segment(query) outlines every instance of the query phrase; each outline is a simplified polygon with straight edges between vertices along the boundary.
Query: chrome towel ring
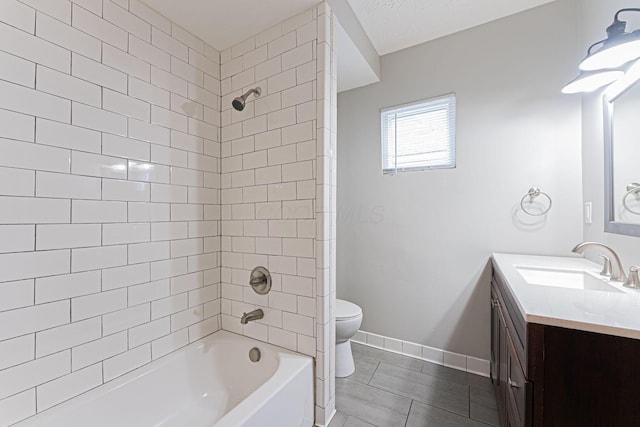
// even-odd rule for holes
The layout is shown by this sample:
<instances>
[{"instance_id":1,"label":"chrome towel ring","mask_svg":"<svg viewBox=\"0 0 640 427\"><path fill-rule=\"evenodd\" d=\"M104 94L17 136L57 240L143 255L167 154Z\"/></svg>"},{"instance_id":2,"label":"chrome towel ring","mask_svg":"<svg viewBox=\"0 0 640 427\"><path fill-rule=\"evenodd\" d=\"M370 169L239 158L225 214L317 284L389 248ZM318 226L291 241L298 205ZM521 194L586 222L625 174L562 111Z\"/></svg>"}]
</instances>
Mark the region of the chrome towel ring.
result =
<instances>
[{"instance_id":1,"label":"chrome towel ring","mask_svg":"<svg viewBox=\"0 0 640 427\"><path fill-rule=\"evenodd\" d=\"M523 211L527 214L533 216L542 216L548 213L552 206L552 200L550 196L546 193L541 191L538 187L531 187L521 200L520 205ZM534 212L530 210L530 206L525 208L525 202L531 204L540 195L544 196L548 201L548 206L541 212Z\"/></svg>"},{"instance_id":2,"label":"chrome towel ring","mask_svg":"<svg viewBox=\"0 0 640 427\"><path fill-rule=\"evenodd\" d=\"M631 183L626 186L626 190L627 190L622 200L623 205L626 210L633 214L640 215L640 212L636 211L630 208L627 204L627 200L630 195L638 195L640 192L640 184L638 183Z\"/></svg>"}]
</instances>

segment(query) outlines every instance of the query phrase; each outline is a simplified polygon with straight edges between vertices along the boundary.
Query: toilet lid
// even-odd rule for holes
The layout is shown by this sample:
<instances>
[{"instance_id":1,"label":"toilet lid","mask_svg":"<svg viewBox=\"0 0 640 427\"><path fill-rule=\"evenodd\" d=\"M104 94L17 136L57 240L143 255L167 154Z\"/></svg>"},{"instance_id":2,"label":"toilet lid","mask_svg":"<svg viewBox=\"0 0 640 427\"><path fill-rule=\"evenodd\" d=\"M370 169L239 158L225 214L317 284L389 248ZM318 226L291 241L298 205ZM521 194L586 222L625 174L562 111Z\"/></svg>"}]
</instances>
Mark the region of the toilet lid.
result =
<instances>
[{"instance_id":1,"label":"toilet lid","mask_svg":"<svg viewBox=\"0 0 640 427\"><path fill-rule=\"evenodd\" d=\"M357 305L348 301L343 300L339 299L336 299L336 319L347 319L357 317L362 315L362 309Z\"/></svg>"}]
</instances>

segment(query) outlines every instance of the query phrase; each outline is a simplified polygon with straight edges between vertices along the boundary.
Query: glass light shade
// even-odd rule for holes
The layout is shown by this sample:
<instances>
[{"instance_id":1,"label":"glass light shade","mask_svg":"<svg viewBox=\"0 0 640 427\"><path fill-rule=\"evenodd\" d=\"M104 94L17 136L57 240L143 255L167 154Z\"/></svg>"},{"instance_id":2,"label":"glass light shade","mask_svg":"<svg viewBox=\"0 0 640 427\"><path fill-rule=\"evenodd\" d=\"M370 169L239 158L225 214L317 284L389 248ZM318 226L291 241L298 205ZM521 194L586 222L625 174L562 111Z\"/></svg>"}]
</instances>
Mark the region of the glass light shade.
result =
<instances>
[{"instance_id":1,"label":"glass light shade","mask_svg":"<svg viewBox=\"0 0 640 427\"><path fill-rule=\"evenodd\" d=\"M617 70L602 70L604 71L582 72L575 79L570 82L562 89L562 93L569 94L590 92L612 83L624 75L623 71Z\"/></svg>"},{"instance_id":2,"label":"glass light shade","mask_svg":"<svg viewBox=\"0 0 640 427\"><path fill-rule=\"evenodd\" d=\"M640 40L632 35L630 40L609 45L605 45L600 49L594 53L588 56L580 63L579 68L586 71L606 69L616 68L634 59L640 58Z\"/></svg>"}]
</instances>

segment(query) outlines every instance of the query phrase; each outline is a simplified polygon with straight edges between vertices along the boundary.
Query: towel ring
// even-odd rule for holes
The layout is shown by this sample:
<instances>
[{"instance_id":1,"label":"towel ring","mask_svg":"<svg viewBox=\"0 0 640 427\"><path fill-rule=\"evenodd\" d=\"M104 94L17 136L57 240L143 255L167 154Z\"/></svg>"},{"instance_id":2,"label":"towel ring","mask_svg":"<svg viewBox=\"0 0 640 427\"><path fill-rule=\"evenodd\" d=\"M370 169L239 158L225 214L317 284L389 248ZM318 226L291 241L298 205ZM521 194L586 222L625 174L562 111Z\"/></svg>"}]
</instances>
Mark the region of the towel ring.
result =
<instances>
[{"instance_id":1,"label":"towel ring","mask_svg":"<svg viewBox=\"0 0 640 427\"><path fill-rule=\"evenodd\" d=\"M548 194L542 191L537 187L531 187L521 200L520 205L523 211L527 214L531 216L542 216L548 213L552 206L552 200ZM528 202L531 203L540 195L546 197L548 201L548 207L544 211L536 213L537 212L532 212L525 207L525 202L528 197ZM640 193L640 185L638 190Z\"/></svg>"},{"instance_id":2,"label":"towel ring","mask_svg":"<svg viewBox=\"0 0 640 427\"><path fill-rule=\"evenodd\" d=\"M638 183L631 183L627 185L626 189L627 191L624 196L622 200L623 205L625 209L631 213L636 215L640 215L640 212L632 210L627 204L627 200L630 195L636 195L640 193L640 184Z\"/></svg>"}]
</instances>

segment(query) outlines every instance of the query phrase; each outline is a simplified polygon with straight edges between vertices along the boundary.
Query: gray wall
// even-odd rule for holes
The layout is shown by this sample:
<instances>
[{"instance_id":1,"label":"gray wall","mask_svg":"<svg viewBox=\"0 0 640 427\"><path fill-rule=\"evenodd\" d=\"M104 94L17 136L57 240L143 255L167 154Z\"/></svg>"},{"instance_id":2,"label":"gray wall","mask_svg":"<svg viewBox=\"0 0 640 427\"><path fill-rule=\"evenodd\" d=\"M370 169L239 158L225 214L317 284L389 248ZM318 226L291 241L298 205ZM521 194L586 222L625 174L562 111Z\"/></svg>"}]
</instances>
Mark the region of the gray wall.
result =
<instances>
[{"instance_id":1,"label":"gray wall","mask_svg":"<svg viewBox=\"0 0 640 427\"><path fill-rule=\"evenodd\" d=\"M582 198L581 171L580 97L563 96L559 89L574 75L581 52L576 2L563 0L382 57L382 82L339 94L338 105L338 296L359 304L364 310L363 330L485 359L489 357L489 271L486 267L492 252L566 254L582 238L581 211ZM457 168L386 176L381 175L379 109L453 92L457 94ZM518 211L520 199L534 184L553 196L554 207L546 218L537 222Z\"/></svg>"},{"instance_id":2,"label":"gray wall","mask_svg":"<svg viewBox=\"0 0 640 427\"><path fill-rule=\"evenodd\" d=\"M636 237L631 237L608 233L604 233L604 161L601 92L597 92L583 97L582 112L583 154L583 176L584 200L593 202L593 223L584 225L584 239L600 241L613 247L619 254L623 263L626 267L640 264L640 240ZM637 1L609 0L605 2L597 0L583 0L582 20L582 44L584 53L588 46L606 36L605 29L612 21L616 11L625 7L637 7ZM622 15L621 19L629 21L628 30L632 31L640 27L640 13L634 13ZM597 258L598 252L587 252L587 256Z\"/></svg>"}]
</instances>

